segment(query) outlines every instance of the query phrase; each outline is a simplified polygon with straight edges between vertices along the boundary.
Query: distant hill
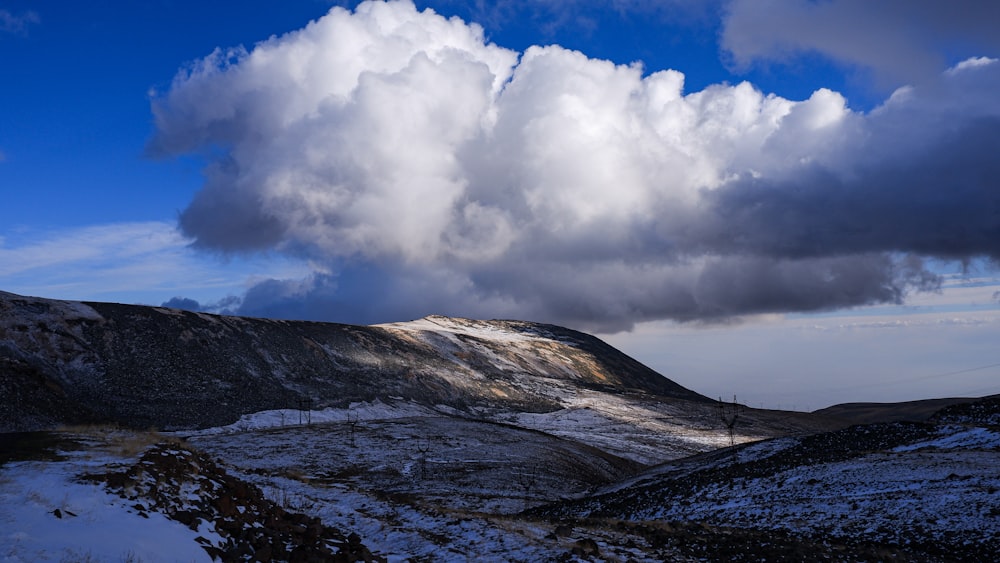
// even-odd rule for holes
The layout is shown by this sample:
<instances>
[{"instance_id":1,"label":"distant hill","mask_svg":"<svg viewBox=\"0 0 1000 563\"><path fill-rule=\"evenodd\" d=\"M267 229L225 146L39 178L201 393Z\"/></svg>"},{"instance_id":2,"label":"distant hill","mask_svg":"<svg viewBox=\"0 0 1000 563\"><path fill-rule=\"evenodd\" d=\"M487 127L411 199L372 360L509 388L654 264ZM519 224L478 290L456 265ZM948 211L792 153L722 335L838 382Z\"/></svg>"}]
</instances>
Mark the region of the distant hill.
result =
<instances>
[{"instance_id":1,"label":"distant hill","mask_svg":"<svg viewBox=\"0 0 1000 563\"><path fill-rule=\"evenodd\" d=\"M942 398L892 403L846 403L835 405L815 411L814 414L841 419L851 424L866 424L883 422L906 421L921 421L926 420L940 410L948 406L978 401L980 398Z\"/></svg>"}]
</instances>

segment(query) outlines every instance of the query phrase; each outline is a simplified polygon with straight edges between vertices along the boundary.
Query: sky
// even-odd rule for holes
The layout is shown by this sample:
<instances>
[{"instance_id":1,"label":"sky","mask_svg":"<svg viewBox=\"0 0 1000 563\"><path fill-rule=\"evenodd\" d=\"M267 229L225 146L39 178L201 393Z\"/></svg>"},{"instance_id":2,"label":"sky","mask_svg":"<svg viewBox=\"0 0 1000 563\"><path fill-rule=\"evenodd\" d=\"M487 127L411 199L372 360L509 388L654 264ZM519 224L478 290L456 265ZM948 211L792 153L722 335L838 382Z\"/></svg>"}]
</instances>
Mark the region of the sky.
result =
<instances>
[{"instance_id":1,"label":"sky","mask_svg":"<svg viewBox=\"0 0 1000 563\"><path fill-rule=\"evenodd\" d=\"M596 333L670 378L707 396L737 396L751 405L809 410L844 401L893 401L1000 393L1000 185L1000 34L1000 5L988 1L876 0L567 0L330 2L316 0L195 2L182 0L68 2L0 0L0 290L43 297L175 306L211 312L366 324L414 319L429 314L545 321Z\"/></svg>"}]
</instances>

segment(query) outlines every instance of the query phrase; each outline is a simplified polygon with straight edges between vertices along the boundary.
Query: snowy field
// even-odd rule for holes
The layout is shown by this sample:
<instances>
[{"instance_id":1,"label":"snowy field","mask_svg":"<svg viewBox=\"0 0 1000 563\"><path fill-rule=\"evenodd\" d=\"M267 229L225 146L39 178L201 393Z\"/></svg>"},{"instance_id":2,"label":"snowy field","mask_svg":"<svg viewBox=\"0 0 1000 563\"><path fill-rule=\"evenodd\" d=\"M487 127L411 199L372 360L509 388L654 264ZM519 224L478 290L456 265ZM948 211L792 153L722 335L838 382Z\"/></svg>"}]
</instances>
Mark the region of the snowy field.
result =
<instances>
[{"instance_id":1,"label":"snowy field","mask_svg":"<svg viewBox=\"0 0 1000 563\"><path fill-rule=\"evenodd\" d=\"M661 556L646 554L618 532L582 527L555 535L556 524L506 514L543 501L556 492L573 490L584 481L602 482L633 466L556 438L529 431L480 422L432 418L368 420L350 443L349 425L343 422L235 433L207 433L191 440L214 456L226 458L228 471L258 486L269 500L292 512L321 518L325 525L356 533L380 561L547 561L571 553L580 541L592 542L612 560L658 561ZM91 476L118 474L144 466L150 453L185 459L189 448L154 434L83 428L37 448L19 448L25 460L4 462L0 469L0 561L121 562L212 561L202 545L223 546L224 538L210 522L190 527L155 510L149 491L173 492L169 512L195 512L204 499L205 481L217 480L202 462L202 475L194 464L188 476L148 473L145 481L116 491ZM451 440L430 454L424 445L430 440ZM592 468L593 458L604 461Z\"/></svg>"},{"instance_id":2,"label":"snowy field","mask_svg":"<svg viewBox=\"0 0 1000 563\"><path fill-rule=\"evenodd\" d=\"M81 475L127 466L137 461L140 450L122 446L133 440L131 433L108 435L110 442L90 440L71 448L60 448L62 460L10 462L0 466L0 561L18 562L53 561L107 562L123 561L136 562L212 561L195 538L200 537L218 543L222 539L209 527L193 530L156 512L142 514L131 506L135 503L110 493L98 484L80 481Z\"/></svg>"},{"instance_id":3,"label":"snowy field","mask_svg":"<svg viewBox=\"0 0 1000 563\"><path fill-rule=\"evenodd\" d=\"M810 438L788 437L708 452L644 470L641 465L560 436L490 421L452 418L408 405L355 404L349 412L312 413L312 424L290 425L274 412L246 418L242 425L179 437L103 429L25 436L0 459L0 561L209 561L207 548L232 546L222 527L239 522L230 518L179 523L177 514L204 511L207 497L218 500L223 479L208 460L220 459L234 483L251 483L271 505L358 537L379 561L646 561L723 560L750 547L793 557L805 548L834 561L864 560L886 545L899 555L959 547L976 554L995 545L1000 533L1000 434L996 428L956 424L915 426L895 438L862 428L830 434L838 439L897 440L891 445L853 454L794 461ZM543 516L546 503L573 498L594 508L617 496L639 494L616 519ZM582 430L594 422L583 408L558 415L576 420L558 427ZM151 453L181 473L145 472ZM671 483L687 483L680 497L652 491L673 490ZM173 495L159 505L149 500L154 492ZM109 476L136 474L135 483ZM947 553L927 560L948 560Z\"/></svg>"},{"instance_id":4,"label":"snowy field","mask_svg":"<svg viewBox=\"0 0 1000 563\"><path fill-rule=\"evenodd\" d=\"M224 458L246 479L258 485L274 500L321 517L325 522L359 532L369 546L396 562L413 557L431 557L434 561L505 560L537 561L546 559L555 546L543 538L552 531L550 526L539 526L505 515L593 488L637 471L639 466L576 443L544 434L497 423L439 417L364 419L353 425L344 422L242 433L213 433L190 438L191 443L213 456Z\"/></svg>"},{"instance_id":5,"label":"snowy field","mask_svg":"<svg viewBox=\"0 0 1000 563\"><path fill-rule=\"evenodd\" d=\"M477 418L542 432L599 448L604 451L646 465L650 465L728 446L729 438L717 419L715 405L684 404L682 408L657 399L617 396L612 394L573 388L553 381L546 394L566 407L547 413L528 413L481 409ZM194 437L328 423L352 423L363 424L370 421L415 418L469 417L469 413L463 413L444 405L432 408L401 400L388 403L376 400L371 402L356 402L345 408L330 408L308 411L289 409L266 411L242 416L238 422L226 426L174 433L179 436ZM763 436L739 431L736 436L737 444L760 440Z\"/></svg>"}]
</instances>

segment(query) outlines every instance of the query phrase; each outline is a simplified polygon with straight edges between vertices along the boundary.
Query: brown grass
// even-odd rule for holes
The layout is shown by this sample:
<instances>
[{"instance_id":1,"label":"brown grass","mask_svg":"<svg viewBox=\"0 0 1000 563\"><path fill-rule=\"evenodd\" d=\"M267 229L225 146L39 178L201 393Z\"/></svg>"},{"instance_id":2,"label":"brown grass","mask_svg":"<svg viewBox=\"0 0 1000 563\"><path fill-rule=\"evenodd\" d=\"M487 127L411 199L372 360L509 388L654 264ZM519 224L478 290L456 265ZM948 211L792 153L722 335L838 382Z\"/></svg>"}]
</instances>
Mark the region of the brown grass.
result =
<instances>
[{"instance_id":1,"label":"brown grass","mask_svg":"<svg viewBox=\"0 0 1000 563\"><path fill-rule=\"evenodd\" d=\"M166 436L152 429L147 431L129 429L109 424L97 424L93 425L72 425L60 427L55 431L64 434L69 434L81 440L94 441L93 449L118 456L131 458L139 455L156 444L169 443L179 443L178 439L171 436Z\"/></svg>"}]
</instances>

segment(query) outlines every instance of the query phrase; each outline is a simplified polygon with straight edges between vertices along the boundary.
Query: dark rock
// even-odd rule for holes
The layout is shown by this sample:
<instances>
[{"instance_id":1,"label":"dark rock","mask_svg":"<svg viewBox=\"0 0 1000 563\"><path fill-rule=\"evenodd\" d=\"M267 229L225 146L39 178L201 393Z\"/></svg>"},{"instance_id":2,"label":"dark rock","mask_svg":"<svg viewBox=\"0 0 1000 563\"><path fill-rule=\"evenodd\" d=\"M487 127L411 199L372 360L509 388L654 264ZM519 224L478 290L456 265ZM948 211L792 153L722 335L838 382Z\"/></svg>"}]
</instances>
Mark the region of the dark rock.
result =
<instances>
[{"instance_id":1,"label":"dark rock","mask_svg":"<svg viewBox=\"0 0 1000 563\"><path fill-rule=\"evenodd\" d=\"M583 538L576 541L571 551L575 555L585 557L591 557L600 555L599 545L593 539L587 538Z\"/></svg>"},{"instance_id":2,"label":"dark rock","mask_svg":"<svg viewBox=\"0 0 1000 563\"><path fill-rule=\"evenodd\" d=\"M555 537L570 537L573 533L573 527L565 524L560 524L554 529L553 533Z\"/></svg>"}]
</instances>

